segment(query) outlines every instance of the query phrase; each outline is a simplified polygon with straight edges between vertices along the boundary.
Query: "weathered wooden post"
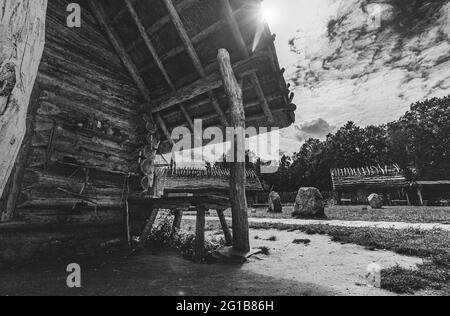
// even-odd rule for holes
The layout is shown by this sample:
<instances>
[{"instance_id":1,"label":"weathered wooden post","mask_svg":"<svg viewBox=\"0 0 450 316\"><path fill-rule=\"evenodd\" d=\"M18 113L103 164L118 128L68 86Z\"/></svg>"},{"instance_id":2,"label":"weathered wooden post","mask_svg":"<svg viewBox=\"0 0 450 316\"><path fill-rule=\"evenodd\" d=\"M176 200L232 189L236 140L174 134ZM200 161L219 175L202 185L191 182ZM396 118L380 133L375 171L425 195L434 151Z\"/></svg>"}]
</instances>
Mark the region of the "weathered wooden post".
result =
<instances>
[{"instance_id":1,"label":"weathered wooden post","mask_svg":"<svg viewBox=\"0 0 450 316\"><path fill-rule=\"evenodd\" d=\"M225 215L223 210L217 210L217 213L225 236L226 246L232 246L233 244L233 240L232 235L230 231L226 220Z\"/></svg>"},{"instance_id":2,"label":"weathered wooden post","mask_svg":"<svg viewBox=\"0 0 450 316\"><path fill-rule=\"evenodd\" d=\"M220 49L218 55L218 60L226 93L229 99L231 116L231 125L235 128L237 132L234 137L234 160L231 164L230 173L230 196L232 208L233 234L233 246L236 251L245 252L250 252L249 231L245 186L246 179L245 166L245 159L238 159L240 155L245 157L245 146L245 132L245 113L243 103L243 97L242 90L235 76L231 63L228 51L224 49Z\"/></svg>"},{"instance_id":3,"label":"weathered wooden post","mask_svg":"<svg viewBox=\"0 0 450 316\"><path fill-rule=\"evenodd\" d=\"M26 129L26 118L30 99L43 51L45 40L45 28L47 0L17 0L13 1L5 0L0 0L0 196L2 196L22 144Z\"/></svg>"},{"instance_id":4,"label":"weathered wooden post","mask_svg":"<svg viewBox=\"0 0 450 316\"><path fill-rule=\"evenodd\" d=\"M196 231L195 248L194 253L195 251L195 256L198 260L202 259L205 253L205 237L206 215L206 208L202 206L198 206L196 209L197 214L196 219Z\"/></svg>"}]
</instances>

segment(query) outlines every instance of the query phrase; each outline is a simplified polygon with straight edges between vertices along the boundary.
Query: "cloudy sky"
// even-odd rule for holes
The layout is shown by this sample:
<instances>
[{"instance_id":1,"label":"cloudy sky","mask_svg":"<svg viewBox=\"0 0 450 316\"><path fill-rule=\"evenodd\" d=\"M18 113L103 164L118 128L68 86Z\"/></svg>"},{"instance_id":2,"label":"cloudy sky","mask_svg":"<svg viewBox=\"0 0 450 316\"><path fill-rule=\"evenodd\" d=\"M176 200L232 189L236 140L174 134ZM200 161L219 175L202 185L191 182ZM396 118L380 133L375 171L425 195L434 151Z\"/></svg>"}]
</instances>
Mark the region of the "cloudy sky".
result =
<instances>
[{"instance_id":1,"label":"cloudy sky","mask_svg":"<svg viewBox=\"0 0 450 316\"><path fill-rule=\"evenodd\" d=\"M412 102L450 94L450 0L264 0L263 4L272 32L277 35L276 44L281 66L287 69L286 74L296 95L295 102L298 106L295 125L283 131L281 148L283 152L291 153L297 150L305 138L314 137L321 138L351 119L361 125L386 123L400 117L409 107Z\"/></svg>"}]
</instances>

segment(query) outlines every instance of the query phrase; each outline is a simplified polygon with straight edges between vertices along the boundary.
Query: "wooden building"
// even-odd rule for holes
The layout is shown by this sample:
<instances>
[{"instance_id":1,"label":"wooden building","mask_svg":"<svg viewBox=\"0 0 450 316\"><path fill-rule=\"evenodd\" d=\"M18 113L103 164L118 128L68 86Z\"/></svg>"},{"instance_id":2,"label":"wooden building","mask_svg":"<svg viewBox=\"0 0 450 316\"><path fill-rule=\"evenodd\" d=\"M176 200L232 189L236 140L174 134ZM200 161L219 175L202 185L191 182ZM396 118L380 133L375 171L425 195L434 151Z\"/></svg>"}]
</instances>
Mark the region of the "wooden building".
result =
<instances>
[{"instance_id":1,"label":"wooden building","mask_svg":"<svg viewBox=\"0 0 450 316\"><path fill-rule=\"evenodd\" d=\"M174 128L182 126L192 129L194 119L202 119L204 127L251 126L285 128L294 122L296 109L280 68L269 27L260 19L260 0L81 0L81 27L68 27L69 0L0 0L0 147L0 200L1 221L10 223L0 225L0 231L33 234L34 230L59 232L52 235L68 239L78 236L100 236L104 238L122 234L126 196L142 193L142 179L148 178L148 188L152 187L155 154L169 152L174 144L170 134ZM232 167L232 182L238 179L235 192L230 194L233 201L239 201L245 180L245 173L240 163ZM150 216L147 208L130 205L131 229L137 228Z\"/></svg>"},{"instance_id":2,"label":"wooden building","mask_svg":"<svg viewBox=\"0 0 450 316\"><path fill-rule=\"evenodd\" d=\"M389 166L374 166L358 168L350 168L332 169L331 174L333 189L336 195L337 200L339 204L344 202L356 204L368 204L367 198L370 194L375 193L382 194L385 198L385 203L389 205L393 201L409 201L406 190L409 186L409 183L398 165L391 165Z\"/></svg>"}]
</instances>

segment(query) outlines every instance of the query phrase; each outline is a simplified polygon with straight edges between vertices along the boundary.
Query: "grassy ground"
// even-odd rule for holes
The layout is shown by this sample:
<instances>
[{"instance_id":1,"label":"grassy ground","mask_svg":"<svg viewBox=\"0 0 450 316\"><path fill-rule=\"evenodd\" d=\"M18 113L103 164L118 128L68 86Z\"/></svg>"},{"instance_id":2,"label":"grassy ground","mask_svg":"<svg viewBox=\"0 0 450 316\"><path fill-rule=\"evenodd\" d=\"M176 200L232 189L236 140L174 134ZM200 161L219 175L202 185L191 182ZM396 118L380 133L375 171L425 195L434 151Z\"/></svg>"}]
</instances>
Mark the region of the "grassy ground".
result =
<instances>
[{"instance_id":1,"label":"grassy ground","mask_svg":"<svg viewBox=\"0 0 450 316\"><path fill-rule=\"evenodd\" d=\"M450 233L439 230L426 231L414 230L399 230L372 228L355 228L335 227L324 225L296 226L291 225L269 224L252 224L251 227L257 229L299 230L311 235L318 234L326 234L332 237L333 241L345 244L350 243L360 245L372 250L380 249L392 251L403 255L416 256L424 259L424 263L420 265L414 270L409 270L398 267L396 267L382 271L382 288L400 294L412 294L421 290L433 290L445 295L450 295Z\"/></svg>"},{"instance_id":2,"label":"grassy ground","mask_svg":"<svg viewBox=\"0 0 450 316\"><path fill-rule=\"evenodd\" d=\"M375 221L396 222L419 223L445 223L450 224L450 207L404 207L400 206L396 207L386 207L381 210L374 210L361 206L334 206L326 209L326 214L329 220L362 221ZM266 208L252 209L249 210L249 217L256 218L275 218L288 219L292 218L293 206L287 206L283 208L283 214L278 214L268 213ZM231 212L227 210L226 215L231 217Z\"/></svg>"}]
</instances>

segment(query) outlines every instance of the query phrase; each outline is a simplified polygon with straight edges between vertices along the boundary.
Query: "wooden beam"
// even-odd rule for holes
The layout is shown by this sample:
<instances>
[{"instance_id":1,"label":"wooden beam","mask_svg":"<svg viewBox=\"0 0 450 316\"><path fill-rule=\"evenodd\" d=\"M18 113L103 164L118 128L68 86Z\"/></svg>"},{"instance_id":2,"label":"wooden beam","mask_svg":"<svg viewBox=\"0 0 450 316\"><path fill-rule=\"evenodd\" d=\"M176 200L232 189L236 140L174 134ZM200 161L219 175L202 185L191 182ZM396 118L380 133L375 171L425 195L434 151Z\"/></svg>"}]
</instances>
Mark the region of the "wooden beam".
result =
<instances>
[{"instance_id":1,"label":"wooden beam","mask_svg":"<svg viewBox=\"0 0 450 316\"><path fill-rule=\"evenodd\" d=\"M232 246L233 244L233 238L227 223L223 210L217 210L217 213L223 230L225 238L226 246Z\"/></svg>"},{"instance_id":2,"label":"wooden beam","mask_svg":"<svg viewBox=\"0 0 450 316\"><path fill-rule=\"evenodd\" d=\"M132 0L125 0L126 6L136 25L144 42L151 54L156 64L163 76L166 82L172 91L174 91L175 87L158 54L150 39L148 34L137 13L131 1ZM192 131L194 128L193 121L188 112L183 104L180 104L179 106L189 125Z\"/></svg>"},{"instance_id":3,"label":"wooden beam","mask_svg":"<svg viewBox=\"0 0 450 316\"><path fill-rule=\"evenodd\" d=\"M238 158L245 150L245 113L243 103L243 96L241 86L239 85L232 68L229 54L227 50L221 49L218 54L218 60L220 67L226 93L230 101L231 115L231 122L233 127L242 129L242 135L235 135L234 146L234 161L231 165L230 172L230 200L232 207L233 235L233 247L236 251L245 252L250 252L249 230L245 184L246 180L245 162L239 162ZM244 138L239 140L237 137Z\"/></svg>"},{"instance_id":4,"label":"wooden beam","mask_svg":"<svg viewBox=\"0 0 450 316\"><path fill-rule=\"evenodd\" d=\"M195 35L191 38L191 42L193 45L197 44L201 42L222 29L227 26L227 20L224 18L222 19L203 30L199 33ZM164 61L170 58L177 56L185 51L185 45L183 44L173 48L159 57ZM147 65L141 69L141 72L144 73L151 70L153 67L153 65ZM233 12L233 16L238 15L245 10L245 5L239 9Z\"/></svg>"},{"instance_id":5,"label":"wooden beam","mask_svg":"<svg viewBox=\"0 0 450 316\"><path fill-rule=\"evenodd\" d=\"M222 0L224 11L225 16L234 38L237 43L242 54L243 58L248 58L250 55L246 44L244 40L238 24L233 14L233 10L230 4L229 0ZM258 77L256 73L251 75L251 81L255 88L255 91L261 104L261 107L269 123L273 123L274 119L273 115L269 107L262 88Z\"/></svg>"},{"instance_id":6,"label":"wooden beam","mask_svg":"<svg viewBox=\"0 0 450 316\"><path fill-rule=\"evenodd\" d=\"M138 249L142 249L145 248L146 244L148 241L150 237L152 232L153 226L157 218L159 211L159 210L155 208L156 209L151 210L151 213L149 218L141 234L138 246Z\"/></svg>"},{"instance_id":7,"label":"wooden beam","mask_svg":"<svg viewBox=\"0 0 450 316\"><path fill-rule=\"evenodd\" d=\"M167 15L165 15L151 26L146 29L146 33L151 35L154 34L164 27L165 25L171 21L170 17ZM198 1L199 0L183 0L176 5L176 9L179 11L183 10L187 8L188 8ZM136 48L136 46L142 42L142 38L138 38L130 44L127 48L127 52L131 52L130 51Z\"/></svg>"},{"instance_id":8,"label":"wooden beam","mask_svg":"<svg viewBox=\"0 0 450 316\"><path fill-rule=\"evenodd\" d=\"M163 0L169 13L169 15L177 31L194 66L196 70L202 78L206 78L206 73L204 68L201 63L200 59L188 35L186 30L176 9L171 0ZM222 123L226 126L228 126L228 121L226 117L216 99L211 88L208 93L210 101L214 109L218 114L221 119Z\"/></svg>"},{"instance_id":9,"label":"wooden beam","mask_svg":"<svg viewBox=\"0 0 450 316\"><path fill-rule=\"evenodd\" d=\"M152 112L156 113L181 103L192 99L200 95L221 87L223 86L223 82L219 73L215 72L195 82L176 91L169 95L164 96L154 101L155 106L153 107ZM256 64L267 59L267 53L261 53L259 54L255 54L248 59L236 63L233 67L234 71L239 78L246 77L256 72L258 68ZM225 115L222 110L221 115Z\"/></svg>"},{"instance_id":10,"label":"wooden beam","mask_svg":"<svg viewBox=\"0 0 450 316\"><path fill-rule=\"evenodd\" d=\"M171 136L171 134L168 128L160 114L158 114L160 113L156 114L157 122L158 124L162 130L166 138L173 147L174 143L174 142Z\"/></svg>"},{"instance_id":11,"label":"wooden beam","mask_svg":"<svg viewBox=\"0 0 450 316\"><path fill-rule=\"evenodd\" d=\"M202 78L206 76L206 74L200 60L190 39L185 28L181 19L174 5L173 4L172 0L163 0L169 13L169 15L187 51L190 58L193 63L195 68Z\"/></svg>"},{"instance_id":12,"label":"wooden beam","mask_svg":"<svg viewBox=\"0 0 450 316\"><path fill-rule=\"evenodd\" d=\"M144 42L151 54L154 60L165 79L170 88L173 90L175 89L174 85L163 64L161 60L158 55L158 54L149 37L144 26L141 21L133 5L130 0L125 0L126 5L137 27Z\"/></svg>"},{"instance_id":13,"label":"wooden beam","mask_svg":"<svg viewBox=\"0 0 450 316\"><path fill-rule=\"evenodd\" d=\"M123 44L120 39L116 32L112 28L104 11L100 4L95 0L88 0L88 3L94 15L97 19L100 25L105 32L107 36L119 57L132 78L147 104L151 111L152 106L152 102L149 91L144 81L138 72L137 68L126 51ZM167 137L168 136L165 130L166 126L163 121L161 115L157 119L158 123ZM169 136L168 140L173 142Z\"/></svg>"}]
</instances>

